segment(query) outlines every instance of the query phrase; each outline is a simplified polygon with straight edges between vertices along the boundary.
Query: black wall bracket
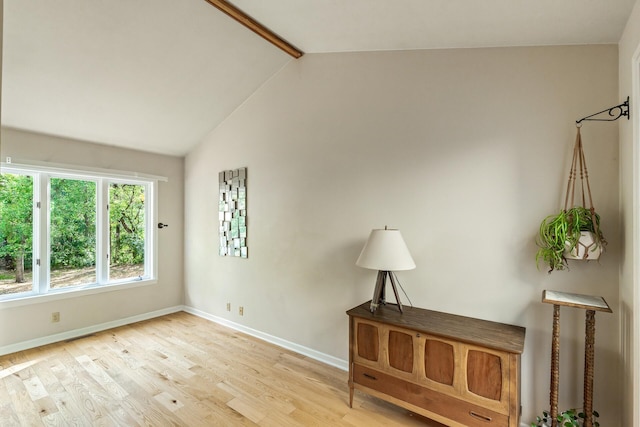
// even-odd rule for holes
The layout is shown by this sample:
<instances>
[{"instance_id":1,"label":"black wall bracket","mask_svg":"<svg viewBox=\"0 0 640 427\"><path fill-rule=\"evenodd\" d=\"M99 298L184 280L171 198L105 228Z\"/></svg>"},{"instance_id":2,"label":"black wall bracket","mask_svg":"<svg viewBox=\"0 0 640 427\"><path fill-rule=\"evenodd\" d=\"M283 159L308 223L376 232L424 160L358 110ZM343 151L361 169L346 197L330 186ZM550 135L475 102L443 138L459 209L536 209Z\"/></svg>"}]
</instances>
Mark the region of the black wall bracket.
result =
<instances>
[{"instance_id":1,"label":"black wall bracket","mask_svg":"<svg viewBox=\"0 0 640 427\"><path fill-rule=\"evenodd\" d=\"M576 125L580 125L582 121L613 121L617 120L621 117L626 116L628 120L630 117L630 103L628 95L626 101L620 104L601 111L585 117L581 119L576 121ZM604 113L608 113L609 118L601 118L595 117Z\"/></svg>"}]
</instances>

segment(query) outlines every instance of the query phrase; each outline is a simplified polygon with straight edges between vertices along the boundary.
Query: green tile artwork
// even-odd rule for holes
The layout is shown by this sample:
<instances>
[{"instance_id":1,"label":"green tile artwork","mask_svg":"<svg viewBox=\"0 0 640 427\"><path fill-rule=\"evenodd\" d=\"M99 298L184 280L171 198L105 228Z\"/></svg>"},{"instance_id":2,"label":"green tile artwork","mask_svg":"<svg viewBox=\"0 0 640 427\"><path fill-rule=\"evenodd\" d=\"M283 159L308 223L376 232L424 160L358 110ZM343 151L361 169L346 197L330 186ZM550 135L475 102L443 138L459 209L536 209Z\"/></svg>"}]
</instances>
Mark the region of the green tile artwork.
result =
<instances>
[{"instance_id":1,"label":"green tile artwork","mask_svg":"<svg viewBox=\"0 0 640 427\"><path fill-rule=\"evenodd\" d=\"M248 257L246 241L247 236L246 193L246 177L247 173L246 168L241 168L237 169L223 171L219 173L219 251L220 256L228 256L246 258Z\"/></svg>"}]
</instances>

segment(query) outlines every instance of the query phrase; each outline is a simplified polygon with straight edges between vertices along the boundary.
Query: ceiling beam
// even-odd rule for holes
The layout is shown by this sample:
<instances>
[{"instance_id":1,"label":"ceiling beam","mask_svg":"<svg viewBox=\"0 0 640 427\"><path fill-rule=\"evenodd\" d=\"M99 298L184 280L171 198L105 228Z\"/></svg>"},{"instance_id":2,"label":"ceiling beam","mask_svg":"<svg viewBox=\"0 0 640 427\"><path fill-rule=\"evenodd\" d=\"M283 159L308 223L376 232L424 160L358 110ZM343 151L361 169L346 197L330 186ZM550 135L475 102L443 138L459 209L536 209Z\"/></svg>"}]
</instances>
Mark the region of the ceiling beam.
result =
<instances>
[{"instance_id":1,"label":"ceiling beam","mask_svg":"<svg viewBox=\"0 0 640 427\"><path fill-rule=\"evenodd\" d=\"M233 5L224 0L205 0L210 4L248 28L288 54L295 58L300 58L304 53L255 20Z\"/></svg>"}]
</instances>

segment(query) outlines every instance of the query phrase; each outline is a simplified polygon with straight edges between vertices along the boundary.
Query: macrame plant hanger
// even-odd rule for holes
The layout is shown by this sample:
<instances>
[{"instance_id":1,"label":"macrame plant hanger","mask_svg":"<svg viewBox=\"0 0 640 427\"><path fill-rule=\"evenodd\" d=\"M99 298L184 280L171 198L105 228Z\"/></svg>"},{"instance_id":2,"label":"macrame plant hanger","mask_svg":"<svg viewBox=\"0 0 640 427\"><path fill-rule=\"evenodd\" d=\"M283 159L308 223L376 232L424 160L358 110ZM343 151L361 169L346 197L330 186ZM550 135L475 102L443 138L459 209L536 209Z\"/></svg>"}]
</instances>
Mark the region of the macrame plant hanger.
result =
<instances>
[{"instance_id":1,"label":"macrame plant hanger","mask_svg":"<svg viewBox=\"0 0 640 427\"><path fill-rule=\"evenodd\" d=\"M577 125L577 129L576 140L574 145L573 156L565 197L564 210L566 212L571 208L575 206L576 186L578 167L580 174L580 187L582 207L589 210L594 229L594 241L587 246L583 242L579 241L575 244L582 246L585 251L575 251L578 253L583 253L583 259L588 258L589 252L593 246L603 243L598 222L593 204L586 162L580 130L581 125Z\"/></svg>"},{"instance_id":2,"label":"macrame plant hanger","mask_svg":"<svg viewBox=\"0 0 640 427\"><path fill-rule=\"evenodd\" d=\"M590 251L599 245L603 247L606 243L599 229L599 222L593 204L586 163L581 136L580 129L583 121L615 121L623 117L630 119L630 101L628 96L625 101L620 104L582 118L576 121L577 133L574 148L572 164L569 177L565 199L564 211L566 212L574 206L575 198L575 189L577 178L577 169L579 164L580 172L582 207L590 211L594 234L593 242L585 245L584 241L578 240L575 248L575 253L583 253L582 259L588 259ZM587 205L587 196L588 198L588 208ZM584 252L580 250L584 248Z\"/></svg>"}]
</instances>

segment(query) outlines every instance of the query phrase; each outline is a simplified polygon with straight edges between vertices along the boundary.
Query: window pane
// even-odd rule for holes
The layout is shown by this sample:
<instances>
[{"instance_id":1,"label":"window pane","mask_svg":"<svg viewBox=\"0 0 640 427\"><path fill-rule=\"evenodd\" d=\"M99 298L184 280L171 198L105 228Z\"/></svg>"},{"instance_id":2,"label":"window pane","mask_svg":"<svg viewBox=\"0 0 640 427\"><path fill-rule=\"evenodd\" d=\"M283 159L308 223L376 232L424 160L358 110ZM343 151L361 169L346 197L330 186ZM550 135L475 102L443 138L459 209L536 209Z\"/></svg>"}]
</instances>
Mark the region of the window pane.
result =
<instances>
[{"instance_id":1,"label":"window pane","mask_svg":"<svg viewBox=\"0 0 640 427\"><path fill-rule=\"evenodd\" d=\"M119 280L129 278L140 278L145 276L145 233L146 229L145 208L145 185L113 183L110 185L109 198L110 238L110 265L109 276L110 280Z\"/></svg>"},{"instance_id":2,"label":"window pane","mask_svg":"<svg viewBox=\"0 0 640 427\"><path fill-rule=\"evenodd\" d=\"M0 295L33 291L32 275L33 201L33 178L30 176L5 173L0 175Z\"/></svg>"},{"instance_id":3,"label":"window pane","mask_svg":"<svg viewBox=\"0 0 640 427\"><path fill-rule=\"evenodd\" d=\"M65 287L96 283L96 183L91 181L57 178L51 178L50 183L51 192L50 197L50 237L51 241L50 260L50 287L56 289Z\"/></svg>"}]
</instances>

